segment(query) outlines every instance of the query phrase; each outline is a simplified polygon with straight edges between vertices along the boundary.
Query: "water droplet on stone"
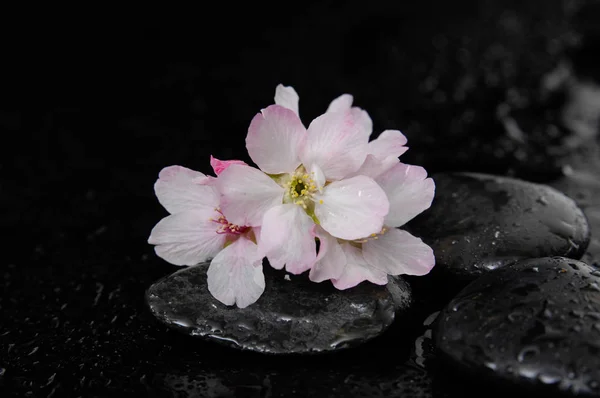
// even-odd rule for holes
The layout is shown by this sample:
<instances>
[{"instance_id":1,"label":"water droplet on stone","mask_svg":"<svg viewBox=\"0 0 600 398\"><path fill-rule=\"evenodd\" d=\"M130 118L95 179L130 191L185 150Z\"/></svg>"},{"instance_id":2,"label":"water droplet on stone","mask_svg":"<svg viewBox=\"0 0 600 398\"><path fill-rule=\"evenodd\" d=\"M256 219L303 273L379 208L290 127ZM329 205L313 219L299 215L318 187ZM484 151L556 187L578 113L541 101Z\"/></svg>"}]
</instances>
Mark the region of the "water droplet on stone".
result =
<instances>
[{"instance_id":1,"label":"water droplet on stone","mask_svg":"<svg viewBox=\"0 0 600 398\"><path fill-rule=\"evenodd\" d=\"M540 350L539 347L532 345L528 346L526 346L522 348L517 357L518 362L523 362L532 358L540 354Z\"/></svg>"},{"instance_id":2,"label":"water droplet on stone","mask_svg":"<svg viewBox=\"0 0 600 398\"><path fill-rule=\"evenodd\" d=\"M562 378L560 375L549 373L540 373L538 376L538 380L544 384L551 385L556 384L561 382Z\"/></svg>"}]
</instances>

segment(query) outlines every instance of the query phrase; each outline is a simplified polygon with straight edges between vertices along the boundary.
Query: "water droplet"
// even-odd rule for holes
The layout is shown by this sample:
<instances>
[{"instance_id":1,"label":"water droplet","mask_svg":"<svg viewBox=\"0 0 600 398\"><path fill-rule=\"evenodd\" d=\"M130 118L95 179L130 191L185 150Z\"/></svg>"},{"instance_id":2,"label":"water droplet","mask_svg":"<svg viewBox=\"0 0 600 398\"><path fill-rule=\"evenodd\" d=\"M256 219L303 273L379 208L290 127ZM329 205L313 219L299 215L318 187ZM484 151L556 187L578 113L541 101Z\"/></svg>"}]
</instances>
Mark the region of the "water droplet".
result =
<instances>
[{"instance_id":1,"label":"water droplet","mask_svg":"<svg viewBox=\"0 0 600 398\"><path fill-rule=\"evenodd\" d=\"M532 358L540 354L540 350L539 347L533 345L529 345L522 348L520 352L518 353L517 358L518 362L523 362Z\"/></svg>"},{"instance_id":2,"label":"water droplet","mask_svg":"<svg viewBox=\"0 0 600 398\"><path fill-rule=\"evenodd\" d=\"M492 370L496 370L498 365L493 362L486 362L485 361L484 366Z\"/></svg>"},{"instance_id":3,"label":"water droplet","mask_svg":"<svg viewBox=\"0 0 600 398\"><path fill-rule=\"evenodd\" d=\"M590 283L583 289L590 290L600 292L600 287L597 282L596 284L594 281L594 283Z\"/></svg>"},{"instance_id":4,"label":"water droplet","mask_svg":"<svg viewBox=\"0 0 600 398\"><path fill-rule=\"evenodd\" d=\"M573 263L569 263L568 265L573 269L577 271L579 270L579 268L577 264Z\"/></svg>"},{"instance_id":5,"label":"water droplet","mask_svg":"<svg viewBox=\"0 0 600 398\"><path fill-rule=\"evenodd\" d=\"M549 203L547 199L543 196L542 196L537 199L537 202L543 205L543 206L547 206Z\"/></svg>"},{"instance_id":6,"label":"water droplet","mask_svg":"<svg viewBox=\"0 0 600 398\"><path fill-rule=\"evenodd\" d=\"M541 373L538 375L538 379L541 383L549 385L557 384L557 383L561 382L562 378L560 375L548 373Z\"/></svg>"},{"instance_id":7,"label":"water droplet","mask_svg":"<svg viewBox=\"0 0 600 398\"><path fill-rule=\"evenodd\" d=\"M525 316L522 312L518 311L515 311L508 314L507 318L510 322L515 323L519 322L525 318Z\"/></svg>"}]
</instances>

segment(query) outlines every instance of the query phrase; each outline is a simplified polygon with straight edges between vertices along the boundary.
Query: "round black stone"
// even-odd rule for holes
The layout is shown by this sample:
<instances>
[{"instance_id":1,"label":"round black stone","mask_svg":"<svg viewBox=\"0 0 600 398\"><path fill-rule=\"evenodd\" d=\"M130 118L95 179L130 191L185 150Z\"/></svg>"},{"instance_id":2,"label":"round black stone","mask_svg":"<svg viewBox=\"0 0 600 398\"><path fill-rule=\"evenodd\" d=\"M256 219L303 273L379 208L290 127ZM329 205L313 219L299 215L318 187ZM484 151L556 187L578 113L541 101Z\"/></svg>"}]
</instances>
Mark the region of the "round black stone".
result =
<instances>
[{"instance_id":1,"label":"round black stone","mask_svg":"<svg viewBox=\"0 0 600 398\"><path fill-rule=\"evenodd\" d=\"M306 275L291 276L264 266L266 285L266 290L257 302L243 309L224 305L211 296L207 288L206 263L173 273L154 284L146 292L147 303L153 315L167 325L186 334L199 337L240 349L274 354L311 353L338 350L365 342L381 334L391 325L397 313L408 309L411 301L409 285L400 278L395 277L385 286L363 283L354 288L343 291L337 290L328 282L318 284L309 281Z\"/></svg>"},{"instance_id":2,"label":"round black stone","mask_svg":"<svg viewBox=\"0 0 600 398\"><path fill-rule=\"evenodd\" d=\"M585 146L575 153L569 160L569 167L565 168L563 176L549 184L573 199L582 210L587 218L591 232L591 239L586 252L581 259L585 262L596 267L600 267L600 155L600 144L594 139L587 142Z\"/></svg>"},{"instance_id":3,"label":"round black stone","mask_svg":"<svg viewBox=\"0 0 600 398\"><path fill-rule=\"evenodd\" d=\"M432 207L407 225L407 229L421 238L433 248L436 258L435 273L443 273L470 280L490 271L525 258L559 256L580 259L589 243L589 228L585 217L574 201L552 188L511 178L472 173L442 173L433 176L436 186L436 193Z\"/></svg>"},{"instance_id":4,"label":"round black stone","mask_svg":"<svg viewBox=\"0 0 600 398\"><path fill-rule=\"evenodd\" d=\"M435 342L442 358L470 375L477 374L486 375L497 381L511 381L514 386L535 387L538 394L545 391L590 396L600 396L600 273L584 263L566 258L555 257L525 260L488 273L470 284L441 312L435 334Z\"/></svg>"}]
</instances>

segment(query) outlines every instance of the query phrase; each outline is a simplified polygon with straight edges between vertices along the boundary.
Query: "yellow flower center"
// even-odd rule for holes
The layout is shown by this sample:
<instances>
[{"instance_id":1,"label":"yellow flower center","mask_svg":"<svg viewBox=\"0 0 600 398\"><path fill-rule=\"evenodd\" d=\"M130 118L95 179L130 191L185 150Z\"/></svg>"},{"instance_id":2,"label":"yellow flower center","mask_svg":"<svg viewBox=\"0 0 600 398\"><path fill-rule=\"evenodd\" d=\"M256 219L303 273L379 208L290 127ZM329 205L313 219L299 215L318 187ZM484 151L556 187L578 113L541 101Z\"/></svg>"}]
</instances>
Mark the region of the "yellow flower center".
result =
<instances>
[{"instance_id":1,"label":"yellow flower center","mask_svg":"<svg viewBox=\"0 0 600 398\"><path fill-rule=\"evenodd\" d=\"M285 191L283 199L283 203L289 203L301 206L312 219L318 224L318 220L314 214L315 202L315 196L318 192L318 187L313 175L313 173L308 173L302 165L297 168L295 172L287 175L279 180L278 182L284 187Z\"/></svg>"},{"instance_id":2,"label":"yellow flower center","mask_svg":"<svg viewBox=\"0 0 600 398\"><path fill-rule=\"evenodd\" d=\"M307 173L303 169L298 171L291 175L291 178L285 187L287 192L285 196L289 198L289 203L294 203L300 205L306 209L309 202L313 200L313 196L317 189L316 183L312 178L312 176Z\"/></svg>"}]
</instances>

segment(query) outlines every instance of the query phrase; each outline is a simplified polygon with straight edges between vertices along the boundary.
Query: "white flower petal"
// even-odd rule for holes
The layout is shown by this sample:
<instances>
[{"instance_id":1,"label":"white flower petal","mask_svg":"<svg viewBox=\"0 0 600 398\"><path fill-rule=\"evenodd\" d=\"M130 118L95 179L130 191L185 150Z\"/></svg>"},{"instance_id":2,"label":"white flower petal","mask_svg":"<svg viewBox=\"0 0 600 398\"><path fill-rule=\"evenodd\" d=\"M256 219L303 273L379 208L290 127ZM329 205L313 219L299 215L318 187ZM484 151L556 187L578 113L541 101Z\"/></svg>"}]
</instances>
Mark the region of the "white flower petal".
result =
<instances>
[{"instance_id":1,"label":"white flower petal","mask_svg":"<svg viewBox=\"0 0 600 398\"><path fill-rule=\"evenodd\" d=\"M326 186L322 195L316 195L315 213L322 227L328 232L335 237L347 240L351 240L363 238L371 234L380 232L383 226L383 220L389 209L389 203L384 191L371 178L364 176L357 176L341 181L336 181Z\"/></svg>"},{"instance_id":2,"label":"white flower petal","mask_svg":"<svg viewBox=\"0 0 600 398\"><path fill-rule=\"evenodd\" d=\"M257 245L245 238L241 237L224 249L213 259L207 272L208 289L215 298L224 304L229 305L237 304L238 308L244 308L258 300L265 288L265 281L262 266L262 258L257 255Z\"/></svg>"},{"instance_id":3,"label":"white flower petal","mask_svg":"<svg viewBox=\"0 0 600 398\"><path fill-rule=\"evenodd\" d=\"M363 244L363 255L366 261L373 267L386 272L391 275L425 275L432 269L435 264L435 257L432 248L427 245L420 239L405 231L393 228L382 235L376 240L371 240Z\"/></svg>"},{"instance_id":4,"label":"white flower petal","mask_svg":"<svg viewBox=\"0 0 600 398\"><path fill-rule=\"evenodd\" d=\"M161 170L159 177L154 186L155 193L160 203L169 213L174 214L186 211L200 208L207 209L213 209L219 206L219 198L218 194L213 187L205 184L208 180L208 177L202 173L180 166L170 166Z\"/></svg>"},{"instance_id":5,"label":"white flower petal","mask_svg":"<svg viewBox=\"0 0 600 398\"><path fill-rule=\"evenodd\" d=\"M419 166L415 166L398 163L391 169L376 178L377 182L386 193L390 203L390 210L385 220L385 224L392 227L398 227L403 225L422 212L430 207L435 193L435 185L432 179L427 177L425 169Z\"/></svg>"},{"instance_id":6,"label":"white flower petal","mask_svg":"<svg viewBox=\"0 0 600 398\"><path fill-rule=\"evenodd\" d=\"M388 281L386 273L380 270L374 268L367 263L362 254L360 249L349 244L342 244L341 246L346 258L346 265L342 274L339 278L332 280L333 285L338 289L343 290L353 287L364 281L369 281L375 284L381 285L385 285Z\"/></svg>"},{"instance_id":7,"label":"white flower petal","mask_svg":"<svg viewBox=\"0 0 600 398\"><path fill-rule=\"evenodd\" d=\"M285 265L288 272L298 275L312 267L316 258L316 246L314 236L310 233L315 223L300 206L293 204L284 204L271 209L265 214L259 242L259 253L267 257L271 265L277 269L281 269Z\"/></svg>"},{"instance_id":8,"label":"white flower petal","mask_svg":"<svg viewBox=\"0 0 600 398\"><path fill-rule=\"evenodd\" d=\"M294 171L300 165L299 150L304 144L307 134L298 116L292 111L279 105L271 105L256 115L251 122L246 139L246 145L249 155L262 171L270 174L289 173Z\"/></svg>"},{"instance_id":9,"label":"white flower petal","mask_svg":"<svg viewBox=\"0 0 600 398\"><path fill-rule=\"evenodd\" d=\"M369 153L379 158L395 157L396 159L409 149L406 147L407 139L399 130L385 130L374 140L369 142L368 146L369 148Z\"/></svg>"},{"instance_id":10,"label":"white flower petal","mask_svg":"<svg viewBox=\"0 0 600 398\"><path fill-rule=\"evenodd\" d=\"M332 236L317 225L313 233L320 240L319 252L314 265L310 270L309 277L312 282L321 282L325 280L339 278L343 273L346 263L346 257L337 239Z\"/></svg>"},{"instance_id":11,"label":"white flower petal","mask_svg":"<svg viewBox=\"0 0 600 398\"><path fill-rule=\"evenodd\" d=\"M221 173L216 182L217 187L221 195L221 210L229 222L242 226L258 226L262 224L262 219L264 215L269 209L282 203L284 189L277 184L268 176L259 170L248 166L233 164Z\"/></svg>"},{"instance_id":12,"label":"white flower petal","mask_svg":"<svg viewBox=\"0 0 600 398\"><path fill-rule=\"evenodd\" d=\"M362 109L357 107L351 108L351 112L357 124L358 124L362 134L369 138L373 130L373 124L372 120L369 115L366 111Z\"/></svg>"},{"instance_id":13,"label":"white flower petal","mask_svg":"<svg viewBox=\"0 0 600 398\"><path fill-rule=\"evenodd\" d=\"M293 111L297 115L299 116L299 97L297 93L293 87L289 86L284 86L280 83L276 88L275 96L274 99L276 104L284 107Z\"/></svg>"},{"instance_id":14,"label":"white flower petal","mask_svg":"<svg viewBox=\"0 0 600 398\"><path fill-rule=\"evenodd\" d=\"M218 218L219 214L213 210L201 210L188 211L171 215L164 218L154 227L147 242L156 246L155 250L158 256L175 265L194 265L213 257L222 249L225 242L225 235L216 233L218 225L209 218Z\"/></svg>"},{"instance_id":15,"label":"white flower petal","mask_svg":"<svg viewBox=\"0 0 600 398\"><path fill-rule=\"evenodd\" d=\"M399 163L398 159L393 157L382 158L378 158L371 154L368 154L361 166L357 171L346 177L347 178L352 176L363 175L375 179L379 176L384 173L398 163Z\"/></svg>"},{"instance_id":16,"label":"white flower petal","mask_svg":"<svg viewBox=\"0 0 600 398\"><path fill-rule=\"evenodd\" d=\"M342 95L333 100L328 107L327 112L344 112L350 110L353 102L353 96L349 94L342 94Z\"/></svg>"},{"instance_id":17,"label":"white flower petal","mask_svg":"<svg viewBox=\"0 0 600 398\"><path fill-rule=\"evenodd\" d=\"M343 112L350 111L357 123L360 127L361 131L368 137L370 136L372 132L373 124L371 119L367 112L362 109L358 107L352 107L353 100L353 96L349 94L343 94L331 102L326 112Z\"/></svg>"},{"instance_id":18,"label":"white flower petal","mask_svg":"<svg viewBox=\"0 0 600 398\"><path fill-rule=\"evenodd\" d=\"M311 165L313 166L309 166L308 170L311 174L311 176L315 183L319 192L322 192L324 186L326 182L325 176L323 172L319 166L315 164Z\"/></svg>"},{"instance_id":19,"label":"white flower petal","mask_svg":"<svg viewBox=\"0 0 600 398\"><path fill-rule=\"evenodd\" d=\"M357 170L364 161L367 154L368 138L352 114L352 112L332 112L326 113L313 120L308 129L307 138L300 155L303 165L317 164L322 170L327 180L338 180Z\"/></svg>"}]
</instances>

